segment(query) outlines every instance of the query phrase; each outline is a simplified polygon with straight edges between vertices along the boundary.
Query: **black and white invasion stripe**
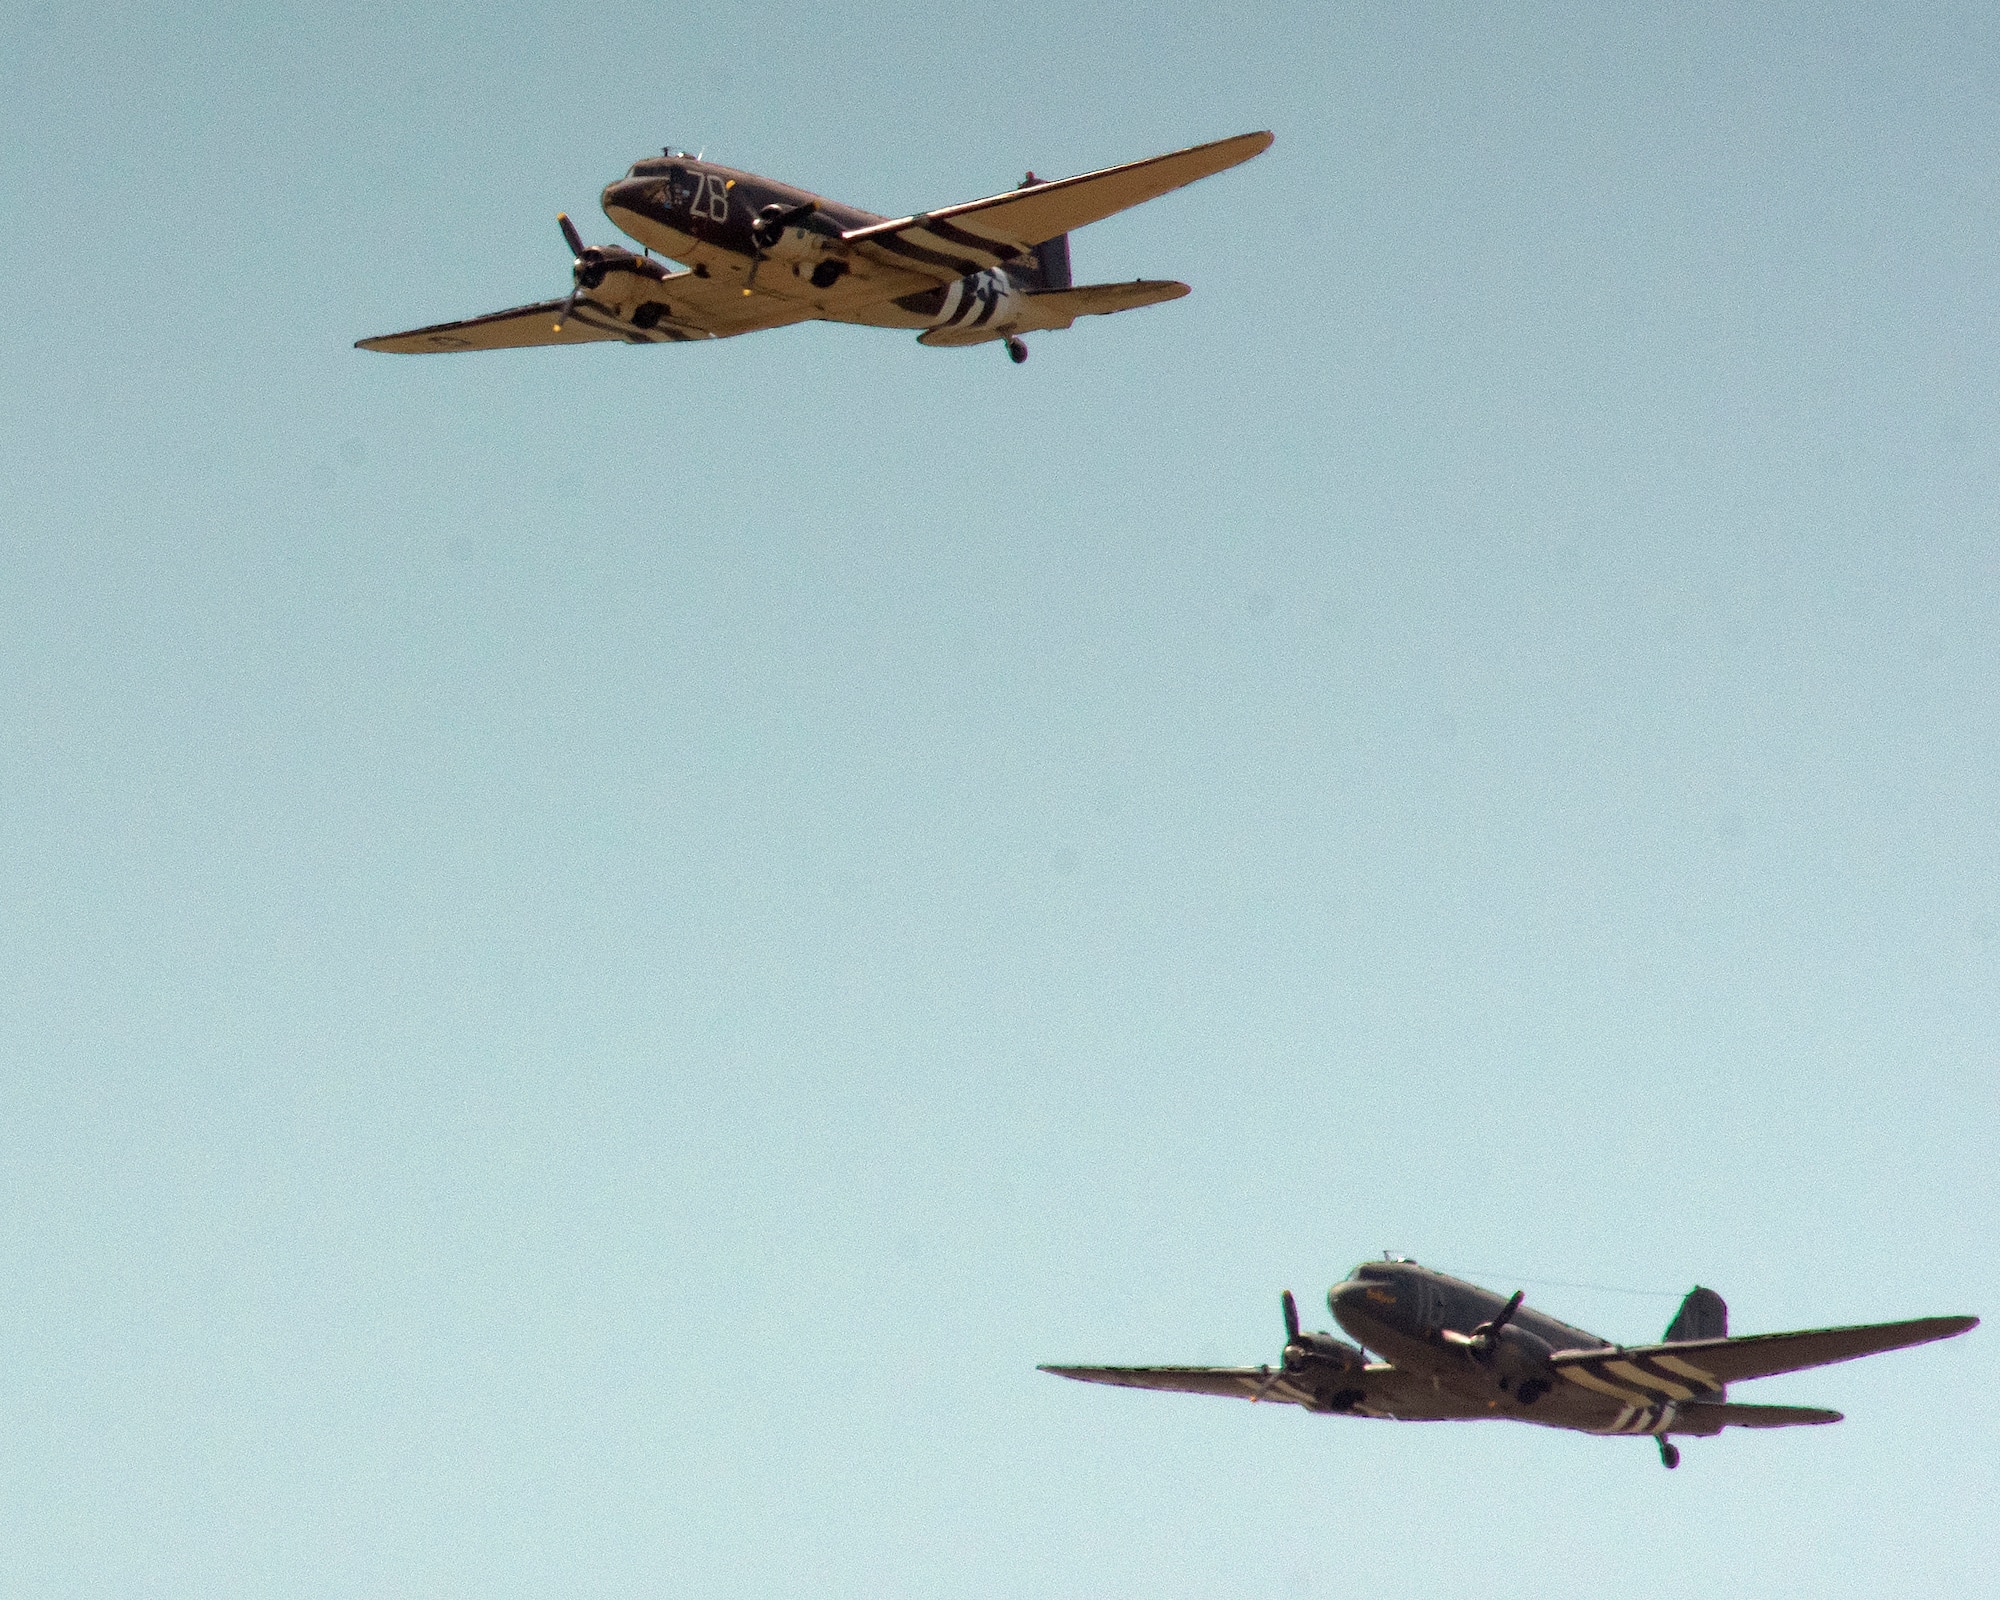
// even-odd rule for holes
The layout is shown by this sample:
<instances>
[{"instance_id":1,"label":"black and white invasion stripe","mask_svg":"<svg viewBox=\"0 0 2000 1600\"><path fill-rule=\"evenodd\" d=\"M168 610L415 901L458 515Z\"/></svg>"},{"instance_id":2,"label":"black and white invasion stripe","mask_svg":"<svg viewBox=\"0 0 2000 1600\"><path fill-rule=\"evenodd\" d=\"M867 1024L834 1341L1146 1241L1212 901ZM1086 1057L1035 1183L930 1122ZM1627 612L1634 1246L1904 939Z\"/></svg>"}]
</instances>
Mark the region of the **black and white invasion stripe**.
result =
<instances>
[{"instance_id":1,"label":"black and white invasion stripe","mask_svg":"<svg viewBox=\"0 0 2000 1600\"><path fill-rule=\"evenodd\" d=\"M1667 1432L1674 1420L1677 1408L1672 1402L1647 1406L1630 1406L1623 1409L1610 1425L1592 1431L1604 1435L1639 1435L1662 1434Z\"/></svg>"},{"instance_id":2,"label":"black and white invasion stripe","mask_svg":"<svg viewBox=\"0 0 2000 1600\"><path fill-rule=\"evenodd\" d=\"M1630 1405L1654 1405L1717 1395L1725 1387L1714 1375L1682 1357L1662 1353L1640 1354L1612 1349L1586 1358L1561 1360L1559 1369L1564 1379Z\"/></svg>"},{"instance_id":3,"label":"black and white invasion stripe","mask_svg":"<svg viewBox=\"0 0 2000 1600\"><path fill-rule=\"evenodd\" d=\"M959 276L969 276L1023 255L1020 245L989 237L947 220L920 214L895 230L869 234L866 242L903 259L930 268L948 270Z\"/></svg>"}]
</instances>

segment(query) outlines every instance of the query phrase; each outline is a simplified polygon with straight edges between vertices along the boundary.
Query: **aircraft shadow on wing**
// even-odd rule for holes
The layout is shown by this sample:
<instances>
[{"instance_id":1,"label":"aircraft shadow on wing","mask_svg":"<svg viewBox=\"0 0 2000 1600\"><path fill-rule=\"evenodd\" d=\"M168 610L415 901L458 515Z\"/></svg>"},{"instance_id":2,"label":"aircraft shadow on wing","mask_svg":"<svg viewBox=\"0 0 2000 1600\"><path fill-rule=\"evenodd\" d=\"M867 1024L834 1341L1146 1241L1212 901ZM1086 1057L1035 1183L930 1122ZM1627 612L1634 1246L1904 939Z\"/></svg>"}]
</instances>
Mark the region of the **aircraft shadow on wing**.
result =
<instances>
[{"instance_id":1,"label":"aircraft shadow on wing","mask_svg":"<svg viewBox=\"0 0 2000 1600\"><path fill-rule=\"evenodd\" d=\"M1354 1344L1325 1333L1301 1332L1292 1293L1282 1294L1286 1339L1278 1367L1042 1367L1057 1376L1120 1386L1286 1402L1319 1412L1416 1421L1506 1419L1595 1434L1651 1436L1657 1441L1664 1466L1677 1467L1681 1455L1668 1436L1713 1436L1728 1427L1770 1428L1838 1422L1841 1413L1820 1408L1739 1403L1728 1397L1729 1384L1816 1367L1959 1335L1978 1325L1976 1316L1948 1316L1889 1323L1730 1337L1726 1304L1716 1292L1698 1286L1687 1296L1661 1343L1620 1347L1525 1306L1522 1291L1508 1297L1396 1257L1361 1265L1328 1292L1329 1309Z\"/></svg>"},{"instance_id":2,"label":"aircraft shadow on wing","mask_svg":"<svg viewBox=\"0 0 2000 1600\"><path fill-rule=\"evenodd\" d=\"M357 341L358 348L395 353L432 353L610 341L644 344L722 338L814 319L917 331L925 346L957 347L1002 340L1014 362L1026 359L1025 333L1068 328L1079 316L1111 314L1182 297L1188 285L1159 279L1077 286L1071 279L1069 232L1239 164L1268 148L1274 136L1259 131L1061 180L1026 179L1014 191L890 220L804 190L673 150L636 163L601 195L606 216L645 248L585 245L567 214L557 219L573 258L569 295L482 316ZM654 253L685 265L672 271Z\"/></svg>"}]
</instances>

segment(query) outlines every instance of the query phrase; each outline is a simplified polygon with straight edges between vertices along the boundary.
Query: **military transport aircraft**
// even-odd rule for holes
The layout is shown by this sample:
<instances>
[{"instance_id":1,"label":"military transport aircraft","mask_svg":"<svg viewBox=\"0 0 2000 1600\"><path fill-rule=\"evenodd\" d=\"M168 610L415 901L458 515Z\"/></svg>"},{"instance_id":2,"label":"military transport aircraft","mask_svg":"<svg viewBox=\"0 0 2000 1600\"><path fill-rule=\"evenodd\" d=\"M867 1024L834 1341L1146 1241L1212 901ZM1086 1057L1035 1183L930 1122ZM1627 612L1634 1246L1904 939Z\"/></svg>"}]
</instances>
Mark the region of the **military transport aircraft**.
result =
<instances>
[{"instance_id":1,"label":"military transport aircraft","mask_svg":"<svg viewBox=\"0 0 2000 1600\"><path fill-rule=\"evenodd\" d=\"M1272 133L1256 132L1058 181L1028 178L1009 193L890 220L765 178L666 149L660 158L639 161L602 192L603 210L647 252L585 244L566 214L557 219L574 259L569 296L465 320L357 341L359 348L399 353L424 353L618 340L638 344L720 338L814 319L915 330L924 345L953 347L1002 340L1015 363L1026 359L1025 332L1068 328L1077 317L1127 310L1185 296L1185 283L1147 280L1079 286L1072 283L1067 232L1249 160L1272 144ZM673 272L652 257L653 250L687 266Z\"/></svg>"},{"instance_id":2,"label":"military transport aircraft","mask_svg":"<svg viewBox=\"0 0 2000 1600\"><path fill-rule=\"evenodd\" d=\"M1522 1291L1509 1298L1392 1255L1360 1266L1328 1292L1329 1309L1356 1343L1387 1358L1372 1362L1362 1349L1325 1333L1301 1333L1292 1293L1282 1294L1286 1339L1279 1367L1042 1367L1057 1376L1121 1386L1282 1401L1313 1411L1417 1421L1505 1418L1595 1434L1653 1436L1665 1467L1677 1467L1680 1453L1667 1436L1715 1436L1725 1427L1768 1428L1837 1422L1842 1414L1818 1408L1735 1403L1727 1398L1728 1383L1795 1371L1954 1336L1977 1326L1977 1317L1954 1316L1796 1332L1729 1337L1725 1302L1714 1291L1698 1286L1687 1296L1660 1344L1620 1347L1524 1306Z\"/></svg>"}]
</instances>

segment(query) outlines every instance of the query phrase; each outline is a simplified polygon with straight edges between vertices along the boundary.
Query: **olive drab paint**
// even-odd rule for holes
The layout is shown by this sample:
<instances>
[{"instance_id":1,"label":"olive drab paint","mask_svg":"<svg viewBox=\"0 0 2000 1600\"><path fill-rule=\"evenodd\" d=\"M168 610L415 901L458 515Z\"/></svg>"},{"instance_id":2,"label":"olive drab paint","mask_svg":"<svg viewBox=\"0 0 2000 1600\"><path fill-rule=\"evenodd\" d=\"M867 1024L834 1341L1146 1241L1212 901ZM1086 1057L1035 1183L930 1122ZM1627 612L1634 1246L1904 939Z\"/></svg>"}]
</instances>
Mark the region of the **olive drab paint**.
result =
<instances>
[{"instance_id":1,"label":"olive drab paint","mask_svg":"<svg viewBox=\"0 0 2000 1600\"><path fill-rule=\"evenodd\" d=\"M1599 1435L1653 1437L1666 1467L1677 1466L1680 1454L1668 1436L1713 1436L1728 1427L1765 1428L1833 1423L1841 1414L1818 1408L1734 1403L1728 1396L1729 1383L1801 1370L1955 1336L1977 1325L1977 1317L1959 1316L1740 1337L1727 1335L1727 1306L1715 1291L1698 1286L1687 1296L1660 1344L1622 1347L1527 1306L1522 1292L1508 1297L1398 1257L1363 1263L1328 1291L1328 1307L1352 1344L1327 1334L1301 1333L1291 1292L1282 1296L1287 1339L1277 1368L1043 1366L1043 1371L1092 1383L1287 1402L1317 1412L1411 1421L1503 1419Z\"/></svg>"}]
</instances>

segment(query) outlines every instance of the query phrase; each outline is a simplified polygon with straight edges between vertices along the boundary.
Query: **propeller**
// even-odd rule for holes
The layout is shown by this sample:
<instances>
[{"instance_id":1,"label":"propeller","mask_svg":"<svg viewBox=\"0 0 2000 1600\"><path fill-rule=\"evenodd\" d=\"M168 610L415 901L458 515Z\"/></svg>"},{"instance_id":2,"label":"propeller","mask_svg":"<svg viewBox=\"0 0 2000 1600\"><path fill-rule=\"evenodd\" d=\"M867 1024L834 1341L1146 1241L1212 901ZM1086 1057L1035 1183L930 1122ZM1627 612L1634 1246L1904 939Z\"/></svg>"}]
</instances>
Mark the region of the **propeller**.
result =
<instances>
[{"instance_id":1,"label":"propeller","mask_svg":"<svg viewBox=\"0 0 2000 1600\"><path fill-rule=\"evenodd\" d=\"M583 291L596 288L603 282L613 255L629 255L629 252L585 245L575 226L566 213L558 212L558 224L573 256L572 270L573 287L556 318L554 329L559 332L572 311L577 299Z\"/></svg>"},{"instance_id":2,"label":"propeller","mask_svg":"<svg viewBox=\"0 0 2000 1600\"><path fill-rule=\"evenodd\" d=\"M761 208L750 224L750 238L753 249L753 261L743 294L748 295L753 291L757 273L765 258L765 252L779 243L786 229L797 224L817 211L818 201L807 201L789 208L781 203L774 203Z\"/></svg>"},{"instance_id":3,"label":"propeller","mask_svg":"<svg viewBox=\"0 0 2000 1600\"><path fill-rule=\"evenodd\" d=\"M1297 1355L1302 1353L1297 1306L1292 1292L1288 1289L1282 1292L1281 1304L1286 1336L1286 1343L1281 1353L1280 1366L1270 1373L1252 1396L1252 1404L1262 1400L1279 1379L1295 1368Z\"/></svg>"},{"instance_id":4,"label":"propeller","mask_svg":"<svg viewBox=\"0 0 2000 1600\"><path fill-rule=\"evenodd\" d=\"M1524 1300L1525 1291L1517 1290L1498 1314L1490 1320L1480 1324L1468 1335L1449 1329L1443 1330L1443 1336L1447 1342L1461 1346L1472 1359L1483 1362L1490 1359L1497 1344L1500 1332L1516 1314Z\"/></svg>"},{"instance_id":5,"label":"propeller","mask_svg":"<svg viewBox=\"0 0 2000 1600\"><path fill-rule=\"evenodd\" d=\"M768 250L778 243L786 229L797 224L817 211L818 201L808 201L790 208L779 204L767 205L759 211L751 226L751 242L759 250Z\"/></svg>"}]
</instances>

